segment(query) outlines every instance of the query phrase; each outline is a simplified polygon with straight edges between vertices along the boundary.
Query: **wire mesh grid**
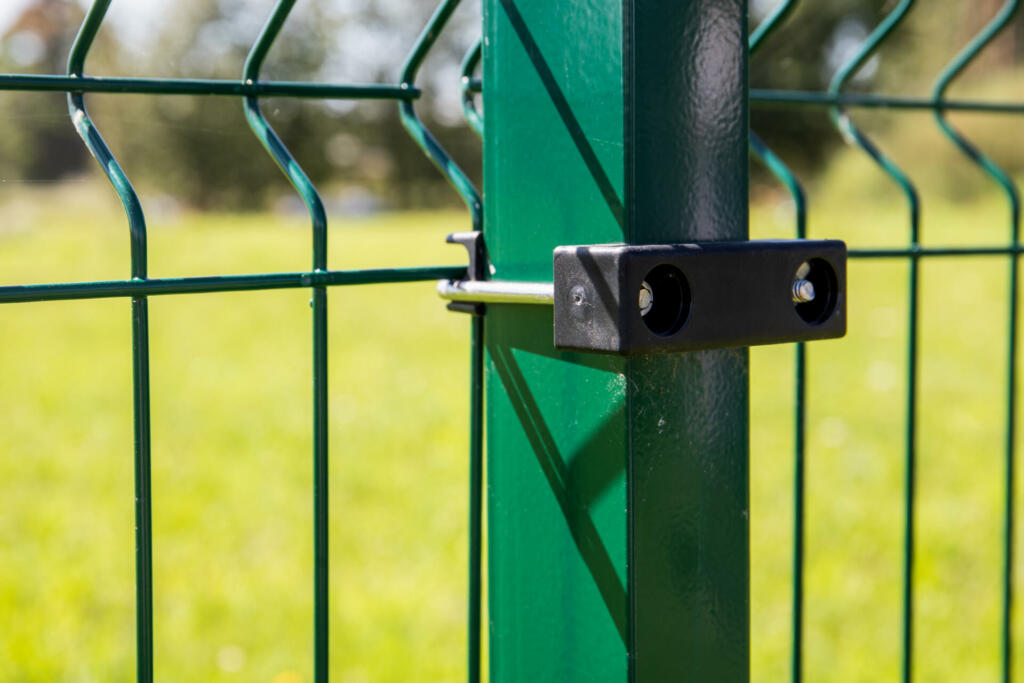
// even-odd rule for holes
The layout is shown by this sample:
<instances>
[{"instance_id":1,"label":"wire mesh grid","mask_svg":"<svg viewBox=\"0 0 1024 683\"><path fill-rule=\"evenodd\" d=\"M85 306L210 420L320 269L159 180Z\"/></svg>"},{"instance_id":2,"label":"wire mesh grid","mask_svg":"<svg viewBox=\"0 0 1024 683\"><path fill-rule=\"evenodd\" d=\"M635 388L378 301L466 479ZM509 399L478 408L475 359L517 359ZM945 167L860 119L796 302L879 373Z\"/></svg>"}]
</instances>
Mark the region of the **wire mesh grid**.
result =
<instances>
[{"instance_id":1,"label":"wire mesh grid","mask_svg":"<svg viewBox=\"0 0 1024 683\"><path fill-rule=\"evenodd\" d=\"M0 90L67 92L69 112L75 128L113 186L128 216L131 251L129 280L39 284L0 287L0 303L124 297L131 298L133 370L136 637L137 681L153 681L153 621L151 447L148 297L153 295L300 288L312 289L313 374L314 678L319 682L328 680L328 523L327 288L335 286L424 281L465 276L465 266L435 266L357 270L329 270L327 262L327 217L320 194L263 115L258 98L272 96L300 98L398 101L404 127L466 202L475 228L480 228L481 204L476 188L440 145L416 113L414 103L422 94L415 84L417 72L461 0L443 0L409 51L398 84L343 84L260 81L261 67L297 0L278 0L251 49L239 81L199 79L109 78L86 76L84 64L113 0L96 0L87 12L70 52L66 75L0 74ZM312 230L312 267L309 271L183 278L148 278L146 219L138 196L86 110L84 93L125 93L167 95L211 95L243 98L245 116L251 130L299 194L309 214ZM481 365L480 321L475 319L472 326L472 407L470 609L471 634L470 661L471 678L479 676L480 539Z\"/></svg>"},{"instance_id":2,"label":"wire mesh grid","mask_svg":"<svg viewBox=\"0 0 1024 683\"><path fill-rule=\"evenodd\" d=\"M398 83L385 85L261 81L259 72L296 0L279 0L250 51L242 77L236 81L200 79L110 78L85 75L85 62L112 0L96 0L88 11L70 53L66 75L0 74L0 90L66 92L72 123L118 193L128 218L131 248L131 277L123 280L0 286L0 303L119 297L132 299L132 325L136 550L136 622L137 680L153 680L152 575L152 532L150 479L149 339L147 297L157 295L298 288L312 289L314 436L314 647L315 681L328 680L327 382L327 288L337 286L457 279L465 275L464 265L331 271L327 265L327 218L317 190L263 116L259 97L396 100L405 128L463 199L475 230L482 226L481 196L417 116L414 106L422 91L415 85L418 70L461 0L443 0L412 47ZM899 247L849 249L850 259L903 259L909 264L904 424L904 512L902 594L902 678L912 681L914 657L914 576L918 399L919 261L923 258L975 256L1005 257L1009 274L1005 372L1003 546L1001 593L1001 673L1003 681L1013 681L1014 459L1017 351L1020 199L1013 178L947 121L946 111L962 111L1017 114L1024 112L1023 103L945 98L948 87L1017 14L1020 0L1009 0L937 77L930 97L849 93L844 88L907 16L915 0L900 0L837 72L826 92L750 89L752 106L827 108L835 127L850 144L865 152L902 191L907 211L907 245ZM312 266L308 271L182 278L147 277L146 221L137 194L86 111L84 93L126 93L164 95L210 95L242 98L249 127L300 195L308 211L312 229ZM912 181L856 124L850 109L930 110L943 133L1002 190L1010 211L1005 245L938 247L921 245L919 197ZM480 680L480 656L483 350L481 318L473 316L471 344L469 680ZM792 592L791 672L794 682L802 679L804 624L806 397L809 370L805 345L795 345L794 530ZM751 152L785 187L795 204L795 237L807 235L807 200L801 182L753 130L750 135ZM474 75L483 54L479 41L466 54L462 67L463 112L472 129L480 135L485 122L473 99L483 85ZM798 0L782 0L750 34L749 47L752 56L799 5Z\"/></svg>"},{"instance_id":3,"label":"wire mesh grid","mask_svg":"<svg viewBox=\"0 0 1024 683\"><path fill-rule=\"evenodd\" d=\"M902 193L907 213L907 246L891 248L850 248L851 259L905 259L908 264L908 303L904 422L904 461L902 587L902 680L910 682L914 674L914 578L918 452L920 259L927 257L1007 256L1009 275L1005 377L1004 426L1003 559L1001 571L1001 680L1013 680L1014 508L1017 352L1020 200L1013 178L960 133L947 119L946 111L1009 113L1021 111L1018 103L946 99L947 88L1010 22L1019 8L1019 0L1008 0L940 73L928 98L844 93L844 88L906 18L915 0L899 0L839 68L825 92L750 90L751 105L828 107L833 125L847 142L864 152ZM919 195L909 175L854 123L850 107L930 110L943 134L1001 189L1010 212L1005 246L922 247ZM802 681L803 671L805 563L805 468L807 419L806 400L808 368L805 344L797 344L795 364L794 542L793 551L791 662L792 681ZM797 238L807 236L807 200L797 175L752 131L751 152L787 188L795 207ZM798 6L798 0L784 0L751 33L749 43L751 56Z\"/></svg>"}]
</instances>

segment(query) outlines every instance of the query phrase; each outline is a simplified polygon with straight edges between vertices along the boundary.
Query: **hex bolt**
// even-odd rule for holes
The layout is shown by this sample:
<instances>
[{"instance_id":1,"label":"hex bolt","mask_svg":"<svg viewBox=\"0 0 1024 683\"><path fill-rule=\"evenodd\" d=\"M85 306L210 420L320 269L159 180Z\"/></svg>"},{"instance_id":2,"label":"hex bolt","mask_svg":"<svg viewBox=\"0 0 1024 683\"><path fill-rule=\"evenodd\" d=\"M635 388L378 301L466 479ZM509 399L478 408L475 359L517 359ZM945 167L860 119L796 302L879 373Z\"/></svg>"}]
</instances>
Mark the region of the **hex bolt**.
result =
<instances>
[{"instance_id":1,"label":"hex bolt","mask_svg":"<svg viewBox=\"0 0 1024 683\"><path fill-rule=\"evenodd\" d=\"M648 282L643 281L639 290L638 303L640 310L641 316L646 316L650 311L653 306L654 300L654 294L652 289Z\"/></svg>"},{"instance_id":2,"label":"hex bolt","mask_svg":"<svg viewBox=\"0 0 1024 683\"><path fill-rule=\"evenodd\" d=\"M792 298L793 302L798 304L803 303L808 303L814 301L815 297L815 288L811 281L804 279L798 279L793 282L792 291Z\"/></svg>"}]
</instances>

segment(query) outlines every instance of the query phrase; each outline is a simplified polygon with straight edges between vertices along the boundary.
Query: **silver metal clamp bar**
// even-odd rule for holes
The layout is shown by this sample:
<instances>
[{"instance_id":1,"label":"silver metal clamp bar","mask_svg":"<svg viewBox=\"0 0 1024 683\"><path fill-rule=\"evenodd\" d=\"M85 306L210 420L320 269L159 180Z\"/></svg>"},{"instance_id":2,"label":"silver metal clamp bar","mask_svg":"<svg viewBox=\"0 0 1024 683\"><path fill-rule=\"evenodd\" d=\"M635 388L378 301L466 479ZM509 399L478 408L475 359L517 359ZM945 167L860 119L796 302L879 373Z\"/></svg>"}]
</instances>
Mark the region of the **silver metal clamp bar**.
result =
<instances>
[{"instance_id":1,"label":"silver metal clamp bar","mask_svg":"<svg viewBox=\"0 0 1024 683\"><path fill-rule=\"evenodd\" d=\"M437 285L437 291L441 298L450 301L481 303L494 303L552 305L554 301L554 287L552 283L481 280L440 280Z\"/></svg>"}]
</instances>

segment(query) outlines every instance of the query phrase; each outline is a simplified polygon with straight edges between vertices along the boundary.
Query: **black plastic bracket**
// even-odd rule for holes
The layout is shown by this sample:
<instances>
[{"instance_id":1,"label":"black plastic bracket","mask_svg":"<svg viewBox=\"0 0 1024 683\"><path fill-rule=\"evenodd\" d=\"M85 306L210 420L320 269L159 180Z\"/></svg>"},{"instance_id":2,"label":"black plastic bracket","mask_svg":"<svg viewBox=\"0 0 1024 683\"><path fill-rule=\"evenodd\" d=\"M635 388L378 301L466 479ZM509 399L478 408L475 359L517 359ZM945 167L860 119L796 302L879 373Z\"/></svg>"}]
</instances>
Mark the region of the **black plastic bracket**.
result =
<instances>
[{"instance_id":1,"label":"black plastic bracket","mask_svg":"<svg viewBox=\"0 0 1024 683\"><path fill-rule=\"evenodd\" d=\"M630 245L618 244L557 247L554 252L554 341L556 348L624 354L681 351L836 338L846 333L846 244L832 240L781 240L667 245Z\"/></svg>"},{"instance_id":2,"label":"black plastic bracket","mask_svg":"<svg viewBox=\"0 0 1024 683\"><path fill-rule=\"evenodd\" d=\"M467 280L482 280L486 279L487 257L483 235L481 231L468 231L448 234L446 243L455 244L460 244L467 249L469 257L469 264L467 270ZM447 304L447 310L477 315L483 315L486 311L486 304L477 302L453 301Z\"/></svg>"}]
</instances>

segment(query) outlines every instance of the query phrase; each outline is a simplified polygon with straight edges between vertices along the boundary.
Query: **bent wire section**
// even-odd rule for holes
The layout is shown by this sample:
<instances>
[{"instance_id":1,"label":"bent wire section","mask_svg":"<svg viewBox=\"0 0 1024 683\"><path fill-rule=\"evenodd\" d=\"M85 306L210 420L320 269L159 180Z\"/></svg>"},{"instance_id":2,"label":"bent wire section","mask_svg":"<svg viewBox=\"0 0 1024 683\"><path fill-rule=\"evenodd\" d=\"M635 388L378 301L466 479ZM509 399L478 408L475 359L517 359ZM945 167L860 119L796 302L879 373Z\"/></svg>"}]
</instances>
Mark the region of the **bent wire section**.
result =
<instances>
[{"instance_id":1,"label":"bent wire section","mask_svg":"<svg viewBox=\"0 0 1024 683\"><path fill-rule=\"evenodd\" d=\"M804 519L805 495L806 378L806 345L801 342L795 348L794 485L793 499L794 505L793 578L792 595L791 680L796 683L802 680L804 559L805 524ZM797 240L806 237L807 210L805 192L797 177L779 157L751 129L750 134L750 146L753 153L787 189L794 203ZM748 46L751 58L764 41L795 9L798 0L782 0L750 35Z\"/></svg>"},{"instance_id":2,"label":"bent wire section","mask_svg":"<svg viewBox=\"0 0 1024 683\"><path fill-rule=\"evenodd\" d=\"M148 304L145 296L134 296L132 300L132 352L133 356L134 488L136 578L136 665L138 682L149 683L153 680L152 555L150 403L148 331ZM114 187L125 209L129 223L131 247L131 274L133 283L144 281L147 275L146 230L144 214L137 194L88 115L82 92L68 93L68 107L74 126ZM86 59L112 0L95 0L84 18L69 55L67 73L70 78L82 78Z\"/></svg>"},{"instance_id":3,"label":"bent wire section","mask_svg":"<svg viewBox=\"0 0 1024 683\"><path fill-rule=\"evenodd\" d=\"M483 119L475 103L475 92L472 86L474 82L473 76L482 56L482 38L477 40L475 44L471 46L465 55L461 67L461 98L464 117L470 127L479 137L483 137Z\"/></svg>"},{"instance_id":4,"label":"bent wire section","mask_svg":"<svg viewBox=\"0 0 1024 683\"><path fill-rule=\"evenodd\" d=\"M137 194L87 113L82 92L71 91L68 95L69 112L76 129L114 187L125 209L129 222L131 241L132 277L145 278L147 270L145 217ZM67 68L68 76L73 79L82 77L86 58L112 0L96 0L85 17L71 49Z\"/></svg>"},{"instance_id":5,"label":"bent wire section","mask_svg":"<svg viewBox=\"0 0 1024 683\"><path fill-rule=\"evenodd\" d=\"M470 423L469 548L467 666L467 678L470 683L476 683L481 677L481 594L483 431L483 397L484 327L482 315L474 314L471 322ZM483 215L480 194L463 171L438 142L419 117L411 100L404 100L399 103L400 116L404 127L459 195L470 212L473 230L483 230ZM402 68L400 79L402 87L413 88L420 67L461 0L442 0L414 44ZM470 50L463 63L463 111L475 131L482 134L482 123L476 111L470 90L471 74L480 58L480 51Z\"/></svg>"},{"instance_id":6,"label":"bent wire section","mask_svg":"<svg viewBox=\"0 0 1024 683\"><path fill-rule=\"evenodd\" d=\"M439 143L416 113L413 101L404 100L399 103L402 124L460 196L470 212L474 230L480 230L482 226L482 207L480 194L466 175ZM414 87L416 76L424 60L461 0L443 0L431 17L415 43L403 66L400 81L403 87Z\"/></svg>"},{"instance_id":7,"label":"bent wire section","mask_svg":"<svg viewBox=\"0 0 1024 683\"><path fill-rule=\"evenodd\" d=\"M467 666L467 678L470 683L479 682L481 674L481 586L483 436L483 395L484 327L482 315L474 314L471 321L470 424L469 549ZM438 142L419 117L411 100L404 100L399 103L400 117L405 128L460 196L470 213L474 231L483 229L483 215L480 194L463 171ZM400 79L402 87L413 88L420 67L461 0L442 0L414 44L402 68ZM482 135L482 124L473 102L470 88L471 74L480 58L480 51L470 50L463 62L462 93L464 113L474 131Z\"/></svg>"},{"instance_id":8,"label":"bent wire section","mask_svg":"<svg viewBox=\"0 0 1024 683\"><path fill-rule=\"evenodd\" d=\"M248 124L268 152L287 177L304 202L312 220L313 238L314 269L321 270L326 269L326 215L321 198L312 183L263 115L258 98L254 96L246 96L244 110ZM254 85L259 79L259 74L268 52L294 5L296 0L279 0L248 55L244 68L244 82Z\"/></svg>"},{"instance_id":9,"label":"bent wire section","mask_svg":"<svg viewBox=\"0 0 1024 683\"><path fill-rule=\"evenodd\" d=\"M795 206L797 237L803 239L806 235L806 196L801 184L795 175L781 159L751 130L750 135L750 145L755 155L789 191ZM748 45L751 58L764 41L792 12L796 7L798 0L783 0L758 26L751 34Z\"/></svg>"},{"instance_id":10,"label":"bent wire section","mask_svg":"<svg viewBox=\"0 0 1024 683\"><path fill-rule=\"evenodd\" d=\"M318 683L326 683L329 676L329 576L328 536L329 526L328 485L327 303L326 286L319 284L312 286L313 330L313 409L314 431L313 447L314 521L314 680ZM311 181L266 120L256 97L246 96L244 104L245 115L249 125L268 152L285 174L306 205L312 224L312 263L315 274L327 271L327 218L320 196ZM266 57L294 5L296 0L279 0L250 51L244 66L243 77L246 83L256 83Z\"/></svg>"},{"instance_id":11,"label":"bent wire section","mask_svg":"<svg viewBox=\"0 0 1024 683\"><path fill-rule=\"evenodd\" d=\"M918 259L911 258L909 266L909 314L906 428L905 437L905 513L903 589L903 649L902 678L905 683L910 683L912 676L913 654L913 591L916 455L917 370L918 306ZM847 112L837 105L831 109L831 120L846 142L862 149L900 188L908 204L909 212L911 247L919 244L919 200L917 191L908 176L856 127ZM906 16L915 0L901 0L865 40L858 51L840 67L830 84L828 94L837 98L848 80L854 75Z\"/></svg>"},{"instance_id":12,"label":"bent wire section","mask_svg":"<svg viewBox=\"0 0 1024 683\"><path fill-rule=\"evenodd\" d=\"M1006 683L1012 680L1013 658L1013 598L1015 474L1014 447L1016 428L1016 391L1019 263L1015 253L1010 260L1007 365L1008 369L1006 429L1004 438L1006 483L1004 509L1004 561L1002 583L1003 598L1001 619L1002 653L1002 679ZM1019 191L1011 176L963 136L946 118L941 102L950 84L1010 22L1019 8L1019 0L1007 0L994 17L943 70L935 82L932 93L936 102L935 117L938 126L956 146L1000 187L1006 198L1010 211L1010 236L1014 247L1019 246L1020 202Z\"/></svg>"}]
</instances>

